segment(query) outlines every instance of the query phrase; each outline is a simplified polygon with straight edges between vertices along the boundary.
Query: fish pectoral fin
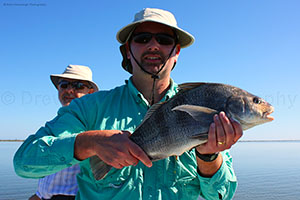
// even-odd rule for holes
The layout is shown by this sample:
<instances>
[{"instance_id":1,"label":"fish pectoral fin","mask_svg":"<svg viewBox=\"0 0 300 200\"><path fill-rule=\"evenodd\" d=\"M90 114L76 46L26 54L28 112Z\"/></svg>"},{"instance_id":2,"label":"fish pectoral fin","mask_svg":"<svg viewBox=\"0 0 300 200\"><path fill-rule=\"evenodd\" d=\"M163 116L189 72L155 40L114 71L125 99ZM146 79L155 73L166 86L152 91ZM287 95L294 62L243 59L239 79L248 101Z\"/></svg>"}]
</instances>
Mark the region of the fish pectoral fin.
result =
<instances>
[{"instance_id":1,"label":"fish pectoral fin","mask_svg":"<svg viewBox=\"0 0 300 200\"><path fill-rule=\"evenodd\" d=\"M113 166L108 165L104 162L97 156L94 156L90 157L90 166L95 179L98 180L103 179Z\"/></svg>"},{"instance_id":2,"label":"fish pectoral fin","mask_svg":"<svg viewBox=\"0 0 300 200\"><path fill-rule=\"evenodd\" d=\"M180 105L175 107L171 110L173 111L177 110L178 111L186 112L187 113L191 116L197 121L203 121L204 118L210 117L211 120L213 115L218 113L218 111L207 107L202 106L190 105Z\"/></svg>"},{"instance_id":3,"label":"fish pectoral fin","mask_svg":"<svg viewBox=\"0 0 300 200\"><path fill-rule=\"evenodd\" d=\"M206 141L208 138L208 132L204 132L206 133L200 133L190 136L190 138L197 139L202 141Z\"/></svg>"}]
</instances>

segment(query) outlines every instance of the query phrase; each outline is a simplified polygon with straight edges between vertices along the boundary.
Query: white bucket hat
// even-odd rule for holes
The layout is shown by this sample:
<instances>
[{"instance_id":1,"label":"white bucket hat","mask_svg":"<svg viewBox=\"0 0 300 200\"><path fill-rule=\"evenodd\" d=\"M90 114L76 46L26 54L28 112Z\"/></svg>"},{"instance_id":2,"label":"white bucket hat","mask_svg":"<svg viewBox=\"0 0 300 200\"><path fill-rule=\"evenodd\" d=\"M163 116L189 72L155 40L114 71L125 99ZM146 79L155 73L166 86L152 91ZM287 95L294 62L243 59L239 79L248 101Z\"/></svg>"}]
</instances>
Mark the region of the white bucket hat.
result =
<instances>
[{"instance_id":1,"label":"white bucket hat","mask_svg":"<svg viewBox=\"0 0 300 200\"><path fill-rule=\"evenodd\" d=\"M60 78L74 79L77 80L86 81L90 83L95 92L99 90L97 84L92 81L92 72L90 68L86 66L78 65L69 65L62 74L54 74L50 75L50 78L55 87L58 88L58 82Z\"/></svg>"},{"instance_id":2,"label":"white bucket hat","mask_svg":"<svg viewBox=\"0 0 300 200\"><path fill-rule=\"evenodd\" d=\"M186 31L183 30L177 26L177 22L173 14L168 11L162 10L163 9L150 8L146 8L141 11L135 14L135 15L134 19L132 23L124 27L119 30L116 36L118 41L122 44L125 44L131 35L137 24L139 24L145 22L154 22L158 23L163 24L170 27L175 30L176 33L178 38L178 43L180 44L181 48L184 48L189 46L194 42L194 38L191 34Z\"/></svg>"}]
</instances>

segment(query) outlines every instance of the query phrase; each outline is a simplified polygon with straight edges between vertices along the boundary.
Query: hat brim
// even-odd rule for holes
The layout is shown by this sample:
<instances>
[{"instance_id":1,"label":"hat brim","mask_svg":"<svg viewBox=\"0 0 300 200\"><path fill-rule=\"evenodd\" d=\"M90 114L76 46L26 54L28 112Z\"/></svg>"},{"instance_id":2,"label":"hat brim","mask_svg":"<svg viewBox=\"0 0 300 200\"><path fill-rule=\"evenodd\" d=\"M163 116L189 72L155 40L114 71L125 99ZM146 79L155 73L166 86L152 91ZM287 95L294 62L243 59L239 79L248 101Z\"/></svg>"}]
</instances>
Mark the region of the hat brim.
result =
<instances>
[{"instance_id":1,"label":"hat brim","mask_svg":"<svg viewBox=\"0 0 300 200\"><path fill-rule=\"evenodd\" d=\"M58 88L58 82L60 78L64 78L76 80L85 81L89 82L94 90L95 90L95 92L99 91L97 84L92 81L85 79L84 79L81 77L76 77L73 73L72 75L70 74L54 74L50 75L50 78L55 87Z\"/></svg>"},{"instance_id":2,"label":"hat brim","mask_svg":"<svg viewBox=\"0 0 300 200\"><path fill-rule=\"evenodd\" d=\"M183 30L178 27L172 26L169 25L171 24L166 24L166 23L155 20L151 20L147 19L146 20L142 20L135 22L132 23L126 26L119 30L116 36L118 41L122 44L125 44L129 38L131 36L132 32L137 25L146 22L153 22L165 25L175 30L178 37L178 43L180 44L181 48L184 48L189 46L193 43L195 39L194 38L191 34L186 31Z\"/></svg>"}]
</instances>

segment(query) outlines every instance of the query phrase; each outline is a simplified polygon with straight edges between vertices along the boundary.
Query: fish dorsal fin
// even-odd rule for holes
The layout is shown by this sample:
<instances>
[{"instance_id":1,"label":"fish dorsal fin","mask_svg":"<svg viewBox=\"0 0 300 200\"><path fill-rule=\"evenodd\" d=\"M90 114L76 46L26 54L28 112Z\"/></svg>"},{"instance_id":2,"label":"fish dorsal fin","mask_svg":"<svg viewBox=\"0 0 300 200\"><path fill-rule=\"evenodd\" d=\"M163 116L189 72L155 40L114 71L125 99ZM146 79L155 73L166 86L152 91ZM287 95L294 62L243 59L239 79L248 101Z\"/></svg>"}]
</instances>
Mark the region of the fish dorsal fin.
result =
<instances>
[{"instance_id":1,"label":"fish dorsal fin","mask_svg":"<svg viewBox=\"0 0 300 200\"><path fill-rule=\"evenodd\" d=\"M145 115L143 121L142 120L141 124L149 118L157 109L165 103L166 102L160 102L158 103L157 103L151 106Z\"/></svg>"},{"instance_id":2,"label":"fish dorsal fin","mask_svg":"<svg viewBox=\"0 0 300 200\"><path fill-rule=\"evenodd\" d=\"M207 107L202 106L190 105L180 105L175 107L171 110L173 111L177 110L178 111L186 112L187 113L191 116L197 121L200 121L204 119L202 118L206 118L211 116L211 120L213 115L218 113L218 111Z\"/></svg>"},{"instance_id":3,"label":"fish dorsal fin","mask_svg":"<svg viewBox=\"0 0 300 200\"><path fill-rule=\"evenodd\" d=\"M201 85L205 84L207 83L201 82L195 82L193 83L183 83L178 85L178 88L179 92L182 92L193 89Z\"/></svg>"}]
</instances>

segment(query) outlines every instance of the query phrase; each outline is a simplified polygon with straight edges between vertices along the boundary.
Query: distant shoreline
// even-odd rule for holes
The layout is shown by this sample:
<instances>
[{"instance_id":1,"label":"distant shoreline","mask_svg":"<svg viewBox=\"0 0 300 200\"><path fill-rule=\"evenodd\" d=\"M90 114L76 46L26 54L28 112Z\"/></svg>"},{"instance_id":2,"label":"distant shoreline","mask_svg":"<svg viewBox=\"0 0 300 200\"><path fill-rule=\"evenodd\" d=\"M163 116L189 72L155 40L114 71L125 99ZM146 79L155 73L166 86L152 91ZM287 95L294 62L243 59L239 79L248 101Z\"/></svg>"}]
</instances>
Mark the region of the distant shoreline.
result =
<instances>
[{"instance_id":1,"label":"distant shoreline","mask_svg":"<svg viewBox=\"0 0 300 200\"><path fill-rule=\"evenodd\" d=\"M241 140L237 142L300 142L300 139L285 139L287 140L283 139L273 140L269 139L271 140Z\"/></svg>"},{"instance_id":2,"label":"distant shoreline","mask_svg":"<svg viewBox=\"0 0 300 200\"><path fill-rule=\"evenodd\" d=\"M9 140L11 139L7 139L1 140L0 138L0 142L23 142L24 140L17 139Z\"/></svg>"},{"instance_id":3,"label":"distant shoreline","mask_svg":"<svg viewBox=\"0 0 300 200\"><path fill-rule=\"evenodd\" d=\"M262 140L241 140L237 142L300 142L300 139L281 139L275 140L277 139L271 140L273 139L267 140L269 139L266 139ZM1 140L0 138L0 142L23 142L25 141L20 139L16 139L10 140L12 139L7 139Z\"/></svg>"}]
</instances>

